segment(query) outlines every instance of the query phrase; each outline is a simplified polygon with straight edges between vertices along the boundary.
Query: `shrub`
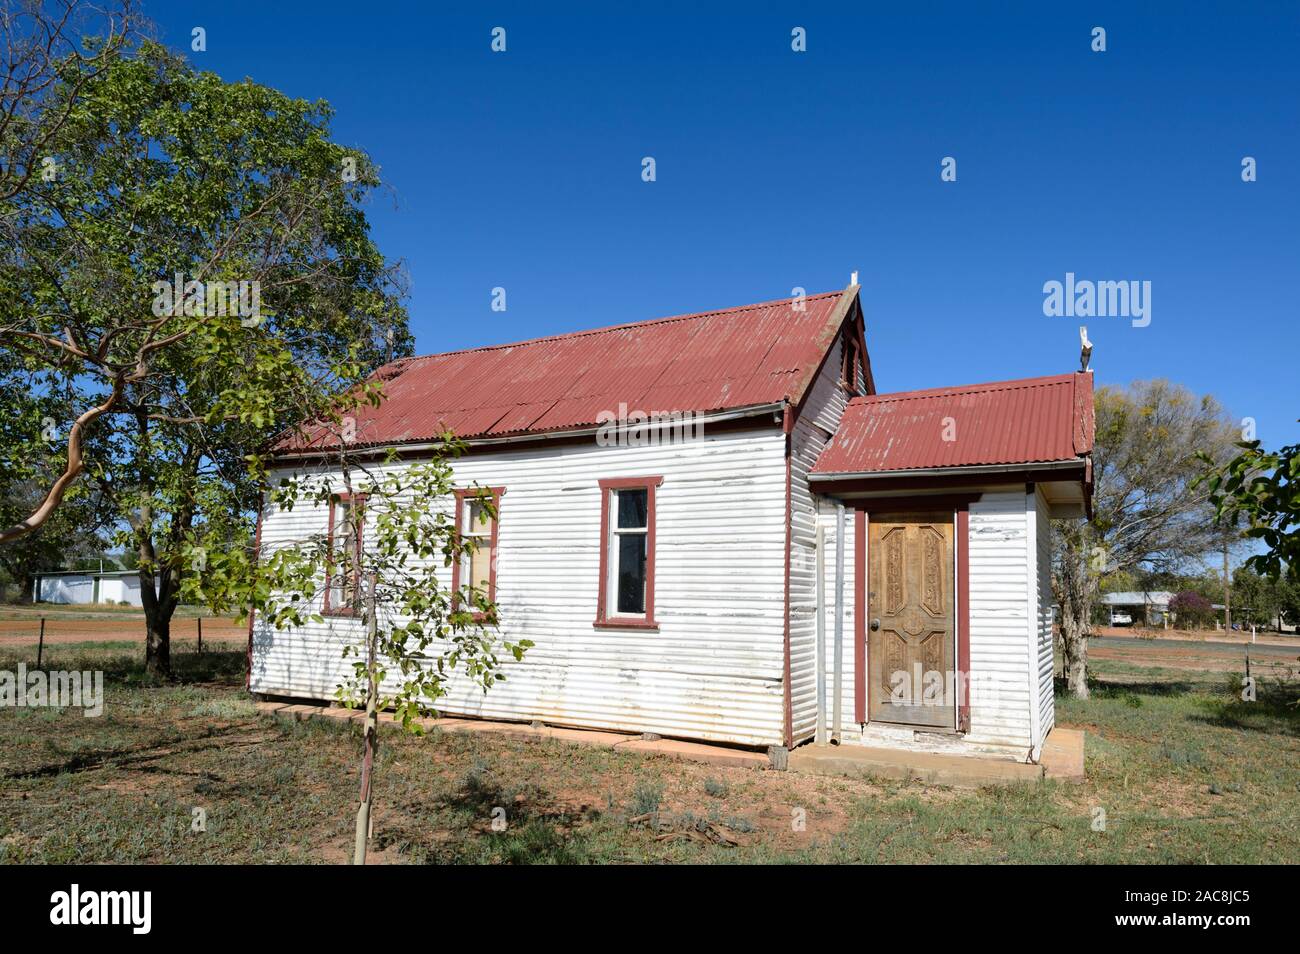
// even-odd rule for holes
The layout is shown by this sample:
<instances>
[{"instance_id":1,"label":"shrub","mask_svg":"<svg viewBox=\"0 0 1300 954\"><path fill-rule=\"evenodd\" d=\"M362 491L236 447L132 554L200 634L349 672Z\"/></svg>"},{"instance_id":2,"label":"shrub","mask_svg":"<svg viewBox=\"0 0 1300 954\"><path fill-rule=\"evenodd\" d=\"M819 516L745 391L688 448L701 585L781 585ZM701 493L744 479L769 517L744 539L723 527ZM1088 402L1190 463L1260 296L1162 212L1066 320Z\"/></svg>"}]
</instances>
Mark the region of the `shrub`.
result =
<instances>
[{"instance_id":1,"label":"shrub","mask_svg":"<svg viewBox=\"0 0 1300 954\"><path fill-rule=\"evenodd\" d=\"M660 806L663 792L663 786L647 780L641 780L636 785L633 794L631 814L635 816L656 814Z\"/></svg>"},{"instance_id":2,"label":"shrub","mask_svg":"<svg viewBox=\"0 0 1300 954\"><path fill-rule=\"evenodd\" d=\"M1193 591L1183 591L1176 594L1170 599L1169 608L1174 615L1179 625L1187 627L1208 626L1214 617L1214 610L1210 601L1203 596Z\"/></svg>"}]
</instances>

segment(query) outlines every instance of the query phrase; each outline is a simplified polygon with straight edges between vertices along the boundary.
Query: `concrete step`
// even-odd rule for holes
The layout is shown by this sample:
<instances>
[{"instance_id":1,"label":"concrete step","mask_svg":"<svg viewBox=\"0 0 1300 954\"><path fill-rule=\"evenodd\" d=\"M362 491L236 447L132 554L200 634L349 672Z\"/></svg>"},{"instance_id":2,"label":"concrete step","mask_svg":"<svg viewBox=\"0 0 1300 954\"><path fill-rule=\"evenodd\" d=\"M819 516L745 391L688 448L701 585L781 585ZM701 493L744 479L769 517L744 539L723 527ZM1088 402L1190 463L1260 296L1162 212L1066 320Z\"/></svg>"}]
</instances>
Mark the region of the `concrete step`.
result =
<instances>
[{"instance_id":1,"label":"concrete step","mask_svg":"<svg viewBox=\"0 0 1300 954\"><path fill-rule=\"evenodd\" d=\"M812 774L866 776L902 780L913 779L932 784L969 788L1003 784L1035 784L1041 781L1044 769L1039 765L973 755L954 755L852 745L806 745L789 752L789 770Z\"/></svg>"},{"instance_id":2,"label":"concrete step","mask_svg":"<svg viewBox=\"0 0 1300 954\"><path fill-rule=\"evenodd\" d=\"M1040 760L1047 777L1078 781L1085 779L1085 734L1084 730L1053 727L1043 745Z\"/></svg>"}]
</instances>

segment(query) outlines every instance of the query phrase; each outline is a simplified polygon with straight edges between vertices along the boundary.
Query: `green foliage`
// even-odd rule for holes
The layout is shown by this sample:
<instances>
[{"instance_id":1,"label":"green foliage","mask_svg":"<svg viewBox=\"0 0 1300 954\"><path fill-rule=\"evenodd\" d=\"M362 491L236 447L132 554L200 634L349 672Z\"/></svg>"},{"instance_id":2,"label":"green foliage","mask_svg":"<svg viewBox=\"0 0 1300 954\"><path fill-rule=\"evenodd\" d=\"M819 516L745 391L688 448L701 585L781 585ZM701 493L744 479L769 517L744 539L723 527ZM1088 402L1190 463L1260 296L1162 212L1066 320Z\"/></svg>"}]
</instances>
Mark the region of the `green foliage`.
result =
<instances>
[{"instance_id":1,"label":"green foliage","mask_svg":"<svg viewBox=\"0 0 1300 954\"><path fill-rule=\"evenodd\" d=\"M1267 551L1247 558L1246 564L1251 570L1275 580L1288 573L1293 580L1300 571L1300 444L1286 446L1275 452L1263 451L1260 440L1238 443L1243 452L1223 466L1212 459L1204 458L1210 469L1203 478L1207 483L1211 500L1221 521L1235 522L1244 517L1247 523L1246 536L1262 541Z\"/></svg>"},{"instance_id":2,"label":"green foliage","mask_svg":"<svg viewBox=\"0 0 1300 954\"><path fill-rule=\"evenodd\" d=\"M1258 626L1270 626L1275 624L1280 613L1287 622L1293 624L1300 623L1300 580L1281 576L1275 580L1261 575L1244 565L1238 568L1233 575L1232 599L1233 619Z\"/></svg>"}]
</instances>

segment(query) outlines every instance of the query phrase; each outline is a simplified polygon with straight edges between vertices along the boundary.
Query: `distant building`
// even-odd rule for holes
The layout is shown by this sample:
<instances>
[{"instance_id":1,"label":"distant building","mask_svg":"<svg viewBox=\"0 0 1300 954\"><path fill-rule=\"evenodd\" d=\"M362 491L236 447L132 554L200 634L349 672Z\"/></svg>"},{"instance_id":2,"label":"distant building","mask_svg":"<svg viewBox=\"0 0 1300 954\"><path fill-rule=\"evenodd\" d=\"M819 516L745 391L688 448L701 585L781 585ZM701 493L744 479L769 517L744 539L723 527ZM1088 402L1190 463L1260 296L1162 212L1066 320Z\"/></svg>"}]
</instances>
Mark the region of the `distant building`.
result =
<instances>
[{"instance_id":1,"label":"distant building","mask_svg":"<svg viewBox=\"0 0 1300 954\"><path fill-rule=\"evenodd\" d=\"M1169 613L1169 603L1175 594L1168 591L1128 591L1104 594L1099 602L1109 610L1110 623L1114 623L1116 615L1120 613L1128 613L1134 623L1142 621L1148 624L1163 624Z\"/></svg>"},{"instance_id":2,"label":"distant building","mask_svg":"<svg viewBox=\"0 0 1300 954\"><path fill-rule=\"evenodd\" d=\"M34 601L58 604L92 604L103 603L142 606L139 570L124 570L119 571L64 571L45 573L37 575L34 586Z\"/></svg>"}]
</instances>

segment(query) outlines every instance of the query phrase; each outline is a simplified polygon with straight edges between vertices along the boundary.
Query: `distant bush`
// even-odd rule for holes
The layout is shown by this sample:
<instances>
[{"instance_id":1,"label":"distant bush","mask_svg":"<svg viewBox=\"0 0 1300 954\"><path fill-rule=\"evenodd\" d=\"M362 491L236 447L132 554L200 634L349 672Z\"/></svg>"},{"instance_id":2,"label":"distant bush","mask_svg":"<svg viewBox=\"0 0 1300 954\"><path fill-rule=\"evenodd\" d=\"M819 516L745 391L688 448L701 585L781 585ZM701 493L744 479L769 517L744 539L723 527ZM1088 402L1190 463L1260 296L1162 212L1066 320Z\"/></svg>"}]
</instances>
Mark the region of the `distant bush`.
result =
<instances>
[{"instance_id":1,"label":"distant bush","mask_svg":"<svg viewBox=\"0 0 1300 954\"><path fill-rule=\"evenodd\" d=\"M1185 627L1195 627L1208 626L1214 618L1214 610L1210 601L1200 594L1192 591L1183 591L1175 594L1169 601L1169 610L1175 615L1178 625Z\"/></svg>"}]
</instances>

